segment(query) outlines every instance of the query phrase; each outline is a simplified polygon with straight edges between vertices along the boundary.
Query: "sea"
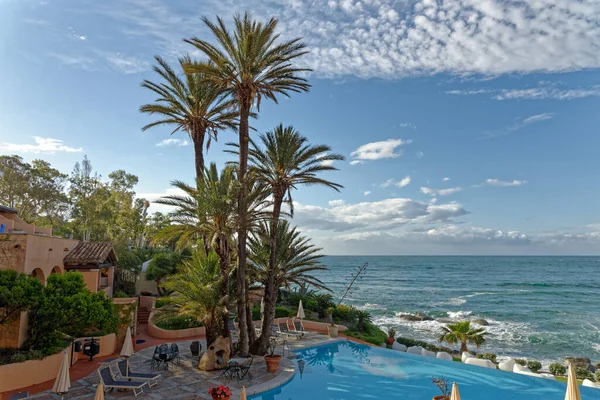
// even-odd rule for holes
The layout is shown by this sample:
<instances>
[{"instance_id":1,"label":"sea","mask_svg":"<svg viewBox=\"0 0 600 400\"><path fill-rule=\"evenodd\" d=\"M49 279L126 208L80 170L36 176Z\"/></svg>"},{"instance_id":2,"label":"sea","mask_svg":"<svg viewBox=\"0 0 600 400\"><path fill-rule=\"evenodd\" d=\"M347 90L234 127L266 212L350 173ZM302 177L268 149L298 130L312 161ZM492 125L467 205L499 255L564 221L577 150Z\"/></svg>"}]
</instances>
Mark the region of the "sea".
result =
<instances>
[{"instance_id":1,"label":"sea","mask_svg":"<svg viewBox=\"0 0 600 400\"><path fill-rule=\"evenodd\" d=\"M437 343L440 335L440 327L449 321L483 318L489 323L487 341L478 351L497 353L500 359L511 357L534 359L546 366L552 362L561 361L567 356L583 356L591 358L593 362L600 361L600 257L472 256L326 256L322 262L329 270L316 274L333 292L335 299L340 298L356 270L366 262L368 265L343 302L371 312L374 323L384 329L396 327L397 335ZM417 312L425 313L435 319L431 321L411 322L403 320L400 316Z\"/></svg>"}]
</instances>

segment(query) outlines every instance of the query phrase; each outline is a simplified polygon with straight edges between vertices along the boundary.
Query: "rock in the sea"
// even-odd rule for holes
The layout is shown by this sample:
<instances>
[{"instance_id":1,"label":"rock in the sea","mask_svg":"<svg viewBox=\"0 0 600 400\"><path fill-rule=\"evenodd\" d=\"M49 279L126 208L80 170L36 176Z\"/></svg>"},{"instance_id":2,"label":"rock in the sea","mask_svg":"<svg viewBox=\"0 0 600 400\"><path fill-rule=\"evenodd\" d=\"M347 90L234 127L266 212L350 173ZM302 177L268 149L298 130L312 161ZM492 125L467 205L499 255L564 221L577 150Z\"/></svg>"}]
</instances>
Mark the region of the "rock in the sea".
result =
<instances>
[{"instance_id":1,"label":"rock in the sea","mask_svg":"<svg viewBox=\"0 0 600 400\"><path fill-rule=\"evenodd\" d=\"M565 357L564 362L565 366L573 365L575 367L583 367L590 371L590 372L594 372L595 370L594 366L591 364L591 360L589 358L585 357Z\"/></svg>"},{"instance_id":2,"label":"rock in the sea","mask_svg":"<svg viewBox=\"0 0 600 400\"><path fill-rule=\"evenodd\" d=\"M400 318L404 320L413 322L424 321L428 321L433 320L433 318L427 315L418 312L413 315L409 314L401 315Z\"/></svg>"},{"instance_id":3,"label":"rock in the sea","mask_svg":"<svg viewBox=\"0 0 600 400\"><path fill-rule=\"evenodd\" d=\"M489 322L487 320L483 319L474 319L470 321L473 323L482 326L489 326Z\"/></svg>"}]
</instances>

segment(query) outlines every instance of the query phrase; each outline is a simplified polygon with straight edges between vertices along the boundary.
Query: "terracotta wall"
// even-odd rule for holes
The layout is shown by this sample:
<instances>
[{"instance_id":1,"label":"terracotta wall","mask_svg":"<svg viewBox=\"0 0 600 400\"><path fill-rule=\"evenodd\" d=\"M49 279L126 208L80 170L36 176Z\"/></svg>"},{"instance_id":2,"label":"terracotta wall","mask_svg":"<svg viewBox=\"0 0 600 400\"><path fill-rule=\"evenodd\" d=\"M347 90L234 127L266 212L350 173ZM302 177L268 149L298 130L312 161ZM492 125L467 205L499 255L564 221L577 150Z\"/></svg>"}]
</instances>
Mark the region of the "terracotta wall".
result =
<instances>
[{"instance_id":1,"label":"terracotta wall","mask_svg":"<svg viewBox=\"0 0 600 400\"><path fill-rule=\"evenodd\" d=\"M154 308L155 298L151 296L140 296L139 299L139 307L141 308L145 308L150 311Z\"/></svg>"},{"instance_id":2,"label":"terracotta wall","mask_svg":"<svg viewBox=\"0 0 600 400\"><path fill-rule=\"evenodd\" d=\"M13 321L0 325L0 347L19 347L20 320L20 318L15 318Z\"/></svg>"},{"instance_id":3,"label":"terracotta wall","mask_svg":"<svg viewBox=\"0 0 600 400\"><path fill-rule=\"evenodd\" d=\"M85 271L87 270L83 270L79 271L83 276L85 283L86 287L92 292L97 292L99 287L99 282L100 274L99 270L93 270Z\"/></svg>"},{"instance_id":4,"label":"terracotta wall","mask_svg":"<svg viewBox=\"0 0 600 400\"><path fill-rule=\"evenodd\" d=\"M4 365L0 366L0 393L17 389L44 382L56 378L60 365L63 356L63 352L47 357L42 360L31 360L19 363ZM114 333L100 338L100 353L97 357L113 354L116 349L116 337ZM78 359L86 357L81 353L73 353L73 363ZM71 346L66 347L70 357Z\"/></svg>"},{"instance_id":5,"label":"terracotta wall","mask_svg":"<svg viewBox=\"0 0 600 400\"><path fill-rule=\"evenodd\" d=\"M27 249L25 263L25 273L31 273L35 268L39 268L43 271L45 276L48 277L55 266L59 266L61 273L64 273L63 258L80 242L77 240L60 238L47 236L33 235L27 235Z\"/></svg>"},{"instance_id":6,"label":"terracotta wall","mask_svg":"<svg viewBox=\"0 0 600 400\"><path fill-rule=\"evenodd\" d=\"M311 321L307 320L303 320L303 325L306 330L316 331L323 332L327 332L327 328L330 324L328 323ZM283 322L287 320L292 320L295 318L275 318L276 323ZM348 329L343 325L338 325L338 332L342 332ZM292 326L291 322L287 325ZM255 322L260 324L260 321Z\"/></svg>"},{"instance_id":7,"label":"terracotta wall","mask_svg":"<svg viewBox=\"0 0 600 400\"><path fill-rule=\"evenodd\" d=\"M27 242L27 235L9 234L0 234L0 245L2 246L2 250L0 253L0 269L12 269L22 273L25 272L25 265Z\"/></svg>"}]
</instances>

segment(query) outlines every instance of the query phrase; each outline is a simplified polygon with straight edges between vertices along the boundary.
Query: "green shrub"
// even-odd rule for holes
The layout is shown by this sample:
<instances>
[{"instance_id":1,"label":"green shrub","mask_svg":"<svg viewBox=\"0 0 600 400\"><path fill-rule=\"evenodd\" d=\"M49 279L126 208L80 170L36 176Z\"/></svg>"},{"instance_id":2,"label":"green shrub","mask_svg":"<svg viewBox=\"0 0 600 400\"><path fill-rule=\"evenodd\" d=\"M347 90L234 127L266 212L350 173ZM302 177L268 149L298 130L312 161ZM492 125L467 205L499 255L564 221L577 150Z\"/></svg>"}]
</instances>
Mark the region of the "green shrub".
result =
<instances>
[{"instance_id":1,"label":"green shrub","mask_svg":"<svg viewBox=\"0 0 600 400\"><path fill-rule=\"evenodd\" d=\"M36 350L32 350L28 352L28 359L33 360L40 360L44 358L44 355L42 351Z\"/></svg>"},{"instance_id":2,"label":"green shrub","mask_svg":"<svg viewBox=\"0 0 600 400\"><path fill-rule=\"evenodd\" d=\"M595 379L594 374L587 369L587 368L580 366L575 368L575 374L576 378L581 380L586 379L593 381L595 381Z\"/></svg>"},{"instance_id":3,"label":"green shrub","mask_svg":"<svg viewBox=\"0 0 600 400\"><path fill-rule=\"evenodd\" d=\"M596 381L599 382L600 382L600 370L596 370L595 373Z\"/></svg>"},{"instance_id":4,"label":"green shrub","mask_svg":"<svg viewBox=\"0 0 600 400\"><path fill-rule=\"evenodd\" d=\"M260 306L258 305L251 309L252 317L253 321L257 321L261 319Z\"/></svg>"},{"instance_id":5,"label":"green shrub","mask_svg":"<svg viewBox=\"0 0 600 400\"><path fill-rule=\"evenodd\" d=\"M357 309L354 307L342 304L335 306L333 313L334 322L335 321L343 324L346 323L352 324L356 321Z\"/></svg>"},{"instance_id":6,"label":"green shrub","mask_svg":"<svg viewBox=\"0 0 600 400\"><path fill-rule=\"evenodd\" d=\"M296 315L297 311L284 306L276 306L275 313L275 318L283 318L292 317ZM259 310L259 315L260 313L260 308Z\"/></svg>"},{"instance_id":7,"label":"green shrub","mask_svg":"<svg viewBox=\"0 0 600 400\"><path fill-rule=\"evenodd\" d=\"M20 363L28 360L28 358L26 354L17 353L17 354L12 355L10 359L11 363Z\"/></svg>"},{"instance_id":8,"label":"green shrub","mask_svg":"<svg viewBox=\"0 0 600 400\"><path fill-rule=\"evenodd\" d=\"M542 367L541 363L537 361L533 360L529 360L527 363L527 366L532 372L537 373Z\"/></svg>"},{"instance_id":9,"label":"green shrub","mask_svg":"<svg viewBox=\"0 0 600 400\"><path fill-rule=\"evenodd\" d=\"M525 359L515 359L515 363L522 366L526 366L527 364L527 360Z\"/></svg>"},{"instance_id":10,"label":"green shrub","mask_svg":"<svg viewBox=\"0 0 600 400\"><path fill-rule=\"evenodd\" d=\"M563 364L559 363L551 363L549 367L549 371L554 375L565 375L566 373L566 368Z\"/></svg>"},{"instance_id":11,"label":"green shrub","mask_svg":"<svg viewBox=\"0 0 600 400\"><path fill-rule=\"evenodd\" d=\"M162 329L167 330L177 330L193 328L203 326L196 318L183 315L179 316L173 317L163 319L156 322L156 326Z\"/></svg>"},{"instance_id":12,"label":"green shrub","mask_svg":"<svg viewBox=\"0 0 600 400\"><path fill-rule=\"evenodd\" d=\"M480 353L476 355L476 358L482 359L486 359L493 362L493 363L497 363L497 355L493 353Z\"/></svg>"},{"instance_id":13,"label":"green shrub","mask_svg":"<svg viewBox=\"0 0 600 400\"><path fill-rule=\"evenodd\" d=\"M127 298L129 297L128 294L121 290L118 290L114 295L115 298Z\"/></svg>"},{"instance_id":14,"label":"green shrub","mask_svg":"<svg viewBox=\"0 0 600 400\"><path fill-rule=\"evenodd\" d=\"M160 308L168 304L168 300L161 299L157 299L154 304L155 309L156 308Z\"/></svg>"},{"instance_id":15,"label":"green shrub","mask_svg":"<svg viewBox=\"0 0 600 400\"><path fill-rule=\"evenodd\" d=\"M353 337L378 346L386 342L387 338L387 334L380 329L372 323L364 323L364 330L362 333L358 331L354 330L347 330L342 333L348 336Z\"/></svg>"}]
</instances>

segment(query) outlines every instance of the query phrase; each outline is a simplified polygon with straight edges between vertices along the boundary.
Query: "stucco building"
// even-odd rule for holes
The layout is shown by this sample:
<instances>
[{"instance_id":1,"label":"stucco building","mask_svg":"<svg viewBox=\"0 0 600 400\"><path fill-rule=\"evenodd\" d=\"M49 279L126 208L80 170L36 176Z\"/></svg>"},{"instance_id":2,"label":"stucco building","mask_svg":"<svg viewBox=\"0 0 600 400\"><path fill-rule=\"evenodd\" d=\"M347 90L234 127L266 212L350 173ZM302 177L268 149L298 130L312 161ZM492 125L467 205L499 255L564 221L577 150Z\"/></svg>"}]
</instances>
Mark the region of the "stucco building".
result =
<instances>
[{"instance_id":1,"label":"stucco building","mask_svg":"<svg viewBox=\"0 0 600 400\"><path fill-rule=\"evenodd\" d=\"M77 240L52 236L52 229L37 227L33 224L29 224L20 219L16 210L0 205L0 269L11 269L37 278L45 284L50 275L56 273L62 274L66 271L77 271L82 273L87 286L91 292L105 291L108 296L112 297L114 277L114 268L117 258L110 243L98 243L82 242ZM20 347L26 339L27 325L27 315L21 315L20 320L0 329L0 347Z\"/></svg>"}]
</instances>

